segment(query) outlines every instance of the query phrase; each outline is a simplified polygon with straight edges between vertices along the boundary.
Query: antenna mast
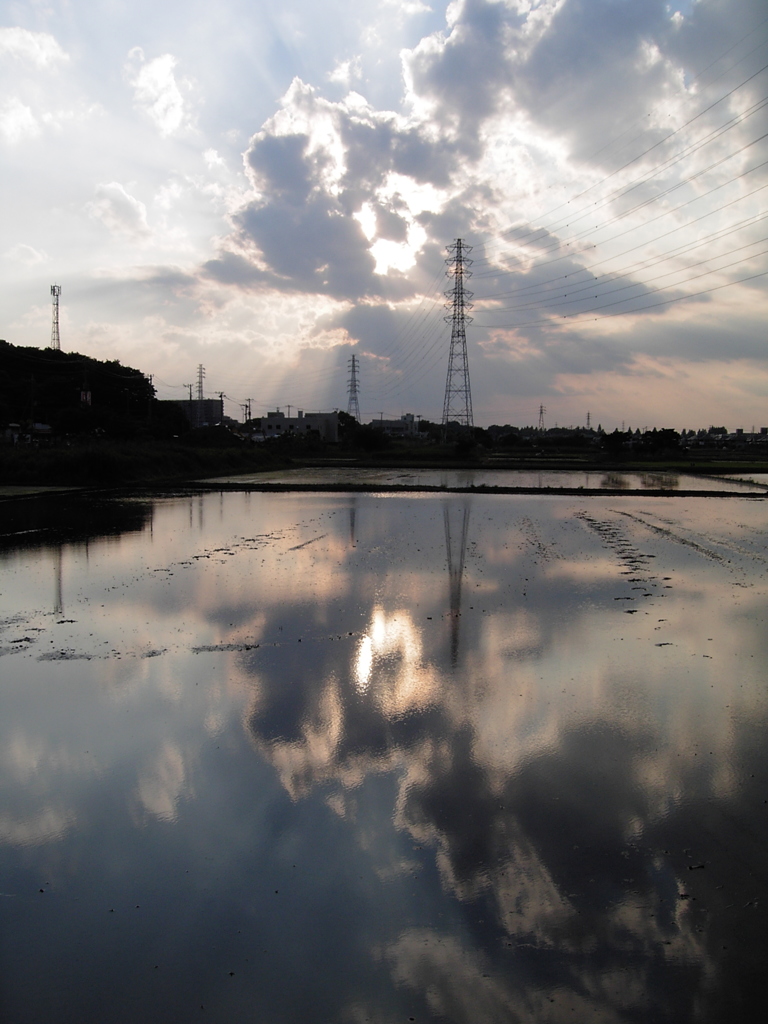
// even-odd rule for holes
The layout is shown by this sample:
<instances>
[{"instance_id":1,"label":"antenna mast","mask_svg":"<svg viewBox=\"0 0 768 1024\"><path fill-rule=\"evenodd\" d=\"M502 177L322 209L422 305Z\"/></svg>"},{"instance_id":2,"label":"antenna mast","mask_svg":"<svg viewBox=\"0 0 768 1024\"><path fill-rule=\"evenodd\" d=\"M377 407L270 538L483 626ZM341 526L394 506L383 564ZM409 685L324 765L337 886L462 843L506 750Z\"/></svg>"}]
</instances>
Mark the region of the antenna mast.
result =
<instances>
[{"instance_id":1,"label":"antenna mast","mask_svg":"<svg viewBox=\"0 0 768 1024\"><path fill-rule=\"evenodd\" d=\"M54 284L50 288L52 299L52 326L50 348L56 350L60 350L59 312L59 299L61 292L61 286Z\"/></svg>"},{"instance_id":2,"label":"antenna mast","mask_svg":"<svg viewBox=\"0 0 768 1024\"><path fill-rule=\"evenodd\" d=\"M359 392L358 369L357 357L354 353L348 361L350 369L350 374L348 384L348 407L347 411L359 424L360 420L360 413L358 396Z\"/></svg>"},{"instance_id":3,"label":"antenna mast","mask_svg":"<svg viewBox=\"0 0 768 1024\"><path fill-rule=\"evenodd\" d=\"M474 262L466 256L473 249L460 239L446 248L450 255L445 261L449 268L445 274L453 279L453 287L444 292L448 301L445 306L452 311L444 319L451 324L451 340L444 403L442 427L444 437L447 433L449 422L457 422L462 428L469 429L473 428L473 417L466 341L465 324L473 320L465 311L472 308L471 299L474 293L464 288L464 280L472 275L468 268Z\"/></svg>"}]
</instances>

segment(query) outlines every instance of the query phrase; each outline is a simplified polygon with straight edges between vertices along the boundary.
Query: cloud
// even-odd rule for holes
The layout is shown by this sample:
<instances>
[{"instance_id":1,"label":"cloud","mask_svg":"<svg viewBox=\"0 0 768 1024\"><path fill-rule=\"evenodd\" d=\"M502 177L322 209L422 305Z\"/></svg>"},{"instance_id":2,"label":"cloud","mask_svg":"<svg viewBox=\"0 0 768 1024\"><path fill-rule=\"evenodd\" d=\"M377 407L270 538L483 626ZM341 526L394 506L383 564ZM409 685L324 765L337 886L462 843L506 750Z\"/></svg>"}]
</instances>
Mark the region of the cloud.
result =
<instances>
[{"instance_id":1,"label":"cloud","mask_svg":"<svg viewBox=\"0 0 768 1024\"><path fill-rule=\"evenodd\" d=\"M353 83L359 81L362 75L361 58L358 56L338 63L332 71L327 76L329 80L334 83L339 84L349 89Z\"/></svg>"},{"instance_id":2,"label":"cloud","mask_svg":"<svg viewBox=\"0 0 768 1024\"><path fill-rule=\"evenodd\" d=\"M28 244L23 243L19 243L5 253L3 258L12 262L19 263L29 267L35 266L48 261L48 255L45 251L36 249Z\"/></svg>"},{"instance_id":3,"label":"cloud","mask_svg":"<svg viewBox=\"0 0 768 1024\"><path fill-rule=\"evenodd\" d=\"M38 68L46 68L69 61L69 57L52 35L41 32L35 32L19 27L2 27L0 31L0 55L5 55L30 64Z\"/></svg>"},{"instance_id":4,"label":"cloud","mask_svg":"<svg viewBox=\"0 0 768 1024\"><path fill-rule=\"evenodd\" d=\"M702 0L675 11L660 0L635 5L606 0L461 0L428 6L418 0L332 5L333 17L309 8L263 19L259 2L245 13L224 0L209 24L237 24L235 34L186 32L173 1L166 12L180 26L172 51L154 22L131 52L109 11L87 35L68 22L54 35L17 28L0 28L0 134L15 202L6 205L0 249L5 269L30 282L30 292L15 291L11 321L21 324L30 305L38 250L75 260L94 307L85 322L108 322L117 278L126 281L126 294L145 288L139 314L126 302L120 323L158 314L166 331L189 329L192 315L213 338L232 337L243 347L272 345L273 324L287 367L302 359L305 345L358 346L370 383L390 374L387 399L369 394L370 407L394 410L404 402L432 418L440 414L447 345L440 344L444 247L460 235L475 246L475 319L468 334L477 422L509 415L504 398L547 400L555 418L568 422L564 402L605 409L610 378L634 408L650 402L638 359L672 353L710 375L712 365L746 359L760 364L765 278L734 287L732 281L763 272L763 195L765 143L764 71L743 89L728 92L760 68L763 11L759 0ZM147 264L180 267L197 288L191 315L142 280L126 238L141 242ZM217 343L205 355L212 376L229 373ZM46 202L46 238L28 232ZM699 141L737 115L741 119L699 150ZM424 328L397 339L412 312ZM103 74L114 63L125 70L122 83ZM86 201L91 220L67 221ZM424 369L420 384L407 370L416 361ZM197 123L197 88L206 91ZM750 418L763 415L749 397ZM110 230L93 232L94 217ZM195 90L184 73L195 68Z\"/></svg>"},{"instance_id":5,"label":"cloud","mask_svg":"<svg viewBox=\"0 0 768 1024\"><path fill-rule=\"evenodd\" d=\"M253 196L232 215L235 233L223 248L239 252L239 261L251 259L264 274L264 279L280 290L302 290L350 301L380 296L389 300L405 297L414 291L403 272L411 270L428 240L424 212L441 210L449 196L452 147L421 123L389 111L374 111L361 96L352 93L339 103L327 100L296 78L275 114L253 138L245 155L246 169L253 187ZM232 257L221 258L232 267Z\"/></svg>"},{"instance_id":6,"label":"cloud","mask_svg":"<svg viewBox=\"0 0 768 1024\"><path fill-rule=\"evenodd\" d=\"M136 47L129 52L125 67L129 82L133 86L135 104L149 116L163 136L169 136L190 124L190 116L187 110L184 98L174 75L177 59L169 53L147 62L143 51L140 47Z\"/></svg>"},{"instance_id":7,"label":"cloud","mask_svg":"<svg viewBox=\"0 0 768 1024\"><path fill-rule=\"evenodd\" d=\"M12 96L5 101L0 108L0 134L11 144L17 143L25 138L33 138L39 135L41 130L40 123L29 106L24 103L16 96Z\"/></svg>"},{"instance_id":8,"label":"cloud","mask_svg":"<svg viewBox=\"0 0 768 1024\"><path fill-rule=\"evenodd\" d=\"M147 212L144 204L126 191L123 185L117 182L97 185L95 190L96 198L85 206L90 216L102 222L111 232L138 240L148 238L151 234L147 221Z\"/></svg>"}]
</instances>

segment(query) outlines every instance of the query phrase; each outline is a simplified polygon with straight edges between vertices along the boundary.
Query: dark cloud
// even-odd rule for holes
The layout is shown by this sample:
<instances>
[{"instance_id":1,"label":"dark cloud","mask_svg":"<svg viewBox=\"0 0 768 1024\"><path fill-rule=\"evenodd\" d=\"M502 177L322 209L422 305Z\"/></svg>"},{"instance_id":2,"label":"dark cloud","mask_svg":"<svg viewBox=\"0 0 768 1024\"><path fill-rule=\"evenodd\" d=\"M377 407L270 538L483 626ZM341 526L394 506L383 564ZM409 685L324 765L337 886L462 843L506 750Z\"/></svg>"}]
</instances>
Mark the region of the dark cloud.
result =
<instances>
[{"instance_id":1,"label":"dark cloud","mask_svg":"<svg viewBox=\"0 0 768 1024\"><path fill-rule=\"evenodd\" d=\"M374 206L374 211L376 215L376 231L378 237L400 242L406 242L408 233L408 223L394 208L392 204L386 205L379 203Z\"/></svg>"},{"instance_id":2,"label":"dark cloud","mask_svg":"<svg viewBox=\"0 0 768 1024\"><path fill-rule=\"evenodd\" d=\"M311 292L330 294L338 298L360 298L379 290L373 279L375 262L369 251L369 245L358 222L344 213L337 201L327 194L319 193L300 206L277 198L265 203L253 202L238 213L236 223L244 237L256 244L274 274L276 285L282 279L288 286Z\"/></svg>"},{"instance_id":3,"label":"dark cloud","mask_svg":"<svg viewBox=\"0 0 768 1024\"><path fill-rule=\"evenodd\" d=\"M641 47L644 42L650 43L665 32L670 23L668 6L661 0L648 0L644 4L619 3L614 0L569 0L556 14L549 28L536 45L517 78L516 97L534 119L549 129L567 137L577 152L588 155L608 137L623 132L628 123L647 114L651 100L663 88L668 72L663 62L643 66Z\"/></svg>"},{"instance_id":4,"label":"dark cloud","mask_svg":"<svg viewBox=\"0 0 768 1024\"><path fill-rule=\"evenodd\" d=\"M346 150L347 172L343 180L344 190L353 192L359 188L372 189L381 185L390 170L405 175L420 183L429 183L439 187L447 185L451 179L452 160L457 154L457 146L446 138L428 136L422 128L399 126L390 116L382 115L377 118L362 119L345 116L340 121L340 135Z\"/></svg>"},{"instance_id":5,"label":"dark cloud","mask_svg":"<svg viewBox=\"0 0 768 1024\"><path fill-rule=\"evenodd\" d=\"M291 204L299 205L307 200L317 179L317 172L323 161L316 156L310 157L308 153L309 138L302 134L279 136L264 134L253 141L246 155L247 164L253 173L255 182L262 192Z\"/></svg>"},{"instance_id":6,"label":"dark cloud","mask_svg":"<svg viewBox=\"0 0 768 1024\"><path fill-rule=\"evenodd\" d=\"M407 314L397 312L387 305L358 304L334 318L334 326L342 327L352 339L358 342L362 351L383 356L389 353L395 340L405 325L407 318Z\"/></svg>"},{"instance_id":7,"label":"dark cloud","mask_svg":"<svg viewBox=\"0 0 768 1024\"><path fill-rule=\"evenodd\" d=\"M437 117L442 128L454 136L465 154L472 157L480 156L479 129L485 119L497 111L511 82L516 38L525 22L525 17L502 4L479 0L465 0L459 19L442 46L422 45L415 50L408 62L415 92L435 103Z\"/></svg>"},{"instance_id":8,"label":"dark cloud","mask_svg":"<svg viewBox=\"0 0 768 1024\"><path fill-rule=\"evenodd\" d=\"M250 260L239 254L224 249L217 257L206 262L202 267L203 277L209 277L222 283L244 288L250 288L259 286L269 281L271 276L262 271Z\"/></svg>"},{"instance_id":9,"label":"dark cloud","mask_svg":"<svg viewBox=\"0 0 768 1024\"><path fill-rule=\"evenodd\" d=\"M404 243L408 236L407 203L398 195L383 201L377 194L391 172L408 174L416 181L446 182L450 161L439 155L440 144L420 137L415 129L396 127L391 114L353 113L341 104L323 103L320 113L331 121L344 157L341 173L337 171L332 143L312 141L307 134L277 135L267 128L254 139L246 154L246 165L259 195L234 214L237 246L243 254L254 250L256 261L264 268L262 276L246 269L247 257L223 256L207 265L206 271L231 284L250 286L262 280L281 290L296 290L355 300L379 296L394 297L410 294L413 288L402 274L377 275L369 241L355 216L366 202L372 206L376 216L378 237ZM295 92L286 102L305 106L320 103L311 91Z\"/></svg>"}]
</instances>

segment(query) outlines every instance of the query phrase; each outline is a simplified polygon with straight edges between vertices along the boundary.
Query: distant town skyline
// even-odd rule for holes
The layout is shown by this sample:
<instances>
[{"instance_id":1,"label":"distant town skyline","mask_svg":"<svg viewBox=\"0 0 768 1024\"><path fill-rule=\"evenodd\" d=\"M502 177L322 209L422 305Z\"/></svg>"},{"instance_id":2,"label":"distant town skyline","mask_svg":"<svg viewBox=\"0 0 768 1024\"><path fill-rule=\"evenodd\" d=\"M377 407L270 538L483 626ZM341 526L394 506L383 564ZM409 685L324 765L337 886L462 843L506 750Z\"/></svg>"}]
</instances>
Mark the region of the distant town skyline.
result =
<instances>
[{"instance_id":1,"label":"distant town skyline","mask_svg":"<svg viewBox=\"0 0 768 1024\"><path fill-rule=\"evenodd\" d=\"M223 392L228 416L250 399L254 408L347 409L348 359L356 354L362 420L414 413L436 422L441 416L451 326L443 321L446 247L460 237L472 248L473 323L466 329L475 424L536 424L543 403L548 424L591 424L695 428L721 423L748 431L768 423L768 142L768 14L760 0L643 0L497 0L330 2L238 0L122 4L78 1L0 2L0 149L5 210L0 228L0 335L13 344L46 347L51 340L51 285L60 284L60 347L101 359L117 359L152 375L160 399L183 398L204 363L206 396Z\"/></svg>"}]
</instances>

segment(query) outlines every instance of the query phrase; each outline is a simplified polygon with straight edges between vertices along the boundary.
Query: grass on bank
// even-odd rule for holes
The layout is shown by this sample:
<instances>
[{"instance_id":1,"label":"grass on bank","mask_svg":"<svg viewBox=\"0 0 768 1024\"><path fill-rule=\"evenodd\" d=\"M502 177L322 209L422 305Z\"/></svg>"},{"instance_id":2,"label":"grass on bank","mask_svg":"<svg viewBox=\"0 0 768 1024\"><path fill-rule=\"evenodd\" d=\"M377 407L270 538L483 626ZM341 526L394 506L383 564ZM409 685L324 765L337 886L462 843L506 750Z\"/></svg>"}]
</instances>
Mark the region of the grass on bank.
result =
<instances>
[{"instance_id":1,"label":"grass on bank","mask_svg":"<svg viewBox=\"0 0 768 1024\"><path fill-rule=\"evenodd\" d=\"M0 483L7 485L120 486L124 484L188 480L197 477L251 472L282 467L285 461L264 450L255 448L217 448L197 447L171 442L148 444L100 441L67 446L47 446L33 447L26 445L0 447Z\"/></svg>"}]
</instances>

